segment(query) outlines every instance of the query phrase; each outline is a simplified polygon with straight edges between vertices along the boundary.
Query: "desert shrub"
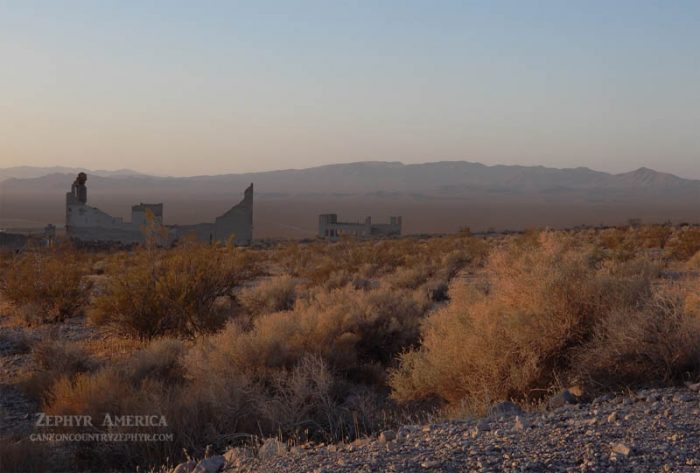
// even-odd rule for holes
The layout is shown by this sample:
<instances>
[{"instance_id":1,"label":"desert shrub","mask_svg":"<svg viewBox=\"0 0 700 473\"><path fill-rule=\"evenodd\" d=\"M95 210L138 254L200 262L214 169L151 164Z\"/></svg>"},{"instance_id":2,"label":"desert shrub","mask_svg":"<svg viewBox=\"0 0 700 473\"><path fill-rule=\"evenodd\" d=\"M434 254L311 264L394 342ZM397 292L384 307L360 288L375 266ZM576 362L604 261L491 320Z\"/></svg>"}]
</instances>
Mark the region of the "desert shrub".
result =
<instances>
[{"instance_id":1,"label":"desert shrub","mask_svg":"<svg viewBox=\"0 0 700 473\"><path fill-rule=\"evenodd\" d=\"M97 364L84 349L74 343L64 343L52 340L43 340L34 344L32 348L32 355L35 367L35 371L23 382L23 388L30 397L41 402L48 402L53 396L51 389L56 380L63 378L71 379L79 373L85 373L96 369Z\"/></svg>"},{"instance_id":2,"label":"desert shrub","mask_svg":"<svg viewBox=\"0 0 700 473\"><path fill-rule=\"evenodd\" d=\"M111 432L126 432L170 433L175 423L186 432L186 426L177 423L175 419L184 413L171 409L185 381L185 373L182 361L185 351L184 345L179 340L161 339L134 353L130 358L91 372L82 372L72 376L65 375L55 380L50 390L51 394L44 403L43 410L50 415L91 415L95 426L100 425L107 414L113 419L117 416L128 415L164 416L169 428L151 427L110 427ZM81 444L76 449L76 462L87 461L82 467L88 470L106 471L117 465L133 469L138 465L154 466L162 463L167 458L178 458L182 442L97 443Z\"/></svg>"},{"instance_id":3,"label":"desert shrub","mask_svg":"<svg viewBox=\"0 0 700 473\"><path fill-rule=\"evenodd\" d=\"M642 259L623 263L600 260L593 248L580 246L572 239L544 233L537 240L507 247L494 252L486 267L487 291L472 287L463 287L452 296L453 304L429 317L422 330L422 347L402 355L400 368L392 372L390 381L395 399L403 401L422 399L437 396L452 403L490 399L526 398L534 396L572 373L572 357L593 338L600 323L618 311L635 309L650 297L652 280L658 272L658 266Z\"/></svg>"},{"instance_id":4,"label":"desert shrub","mask_svg":"<svg viewBox=\"0 0 700 473\"><path fill-rule=\"evenodd\" d=\"M592 339L582 347L574 357L573 370L579 378L596 387L625 386L644 384L666 384L683 379L690 374L700 372L700 313L695 313L684 306L685 302L681 294L674 294L669 291L659 291L641 308L630 308L613 311L595 326Z\"/></svg>"},{"instance_id":5,"label":"desert shrub","mask_svg":"<svg viewBox=\"0 0 700 473\"><path fill-rule=\"evenodd\" d=\"M264 281L253 287L243 289L237 296L237 300L250 314L257 315L274 312L291 310L293 308L296 297L296 283L289 275L283 275Z\"/></svg>"},{"instance_id":6,"label":"desert shrub","mask_svg":"<svg viewBox=\"0 0 700 473\"><path fill-rule=\"evenodd\" d=\"M684 261L688 259L700 251L700 228L686 227L678 230L670 240L667 246L671 257L677 260Z\"/></svg>"},{"instance_id":7,"label":"desert shrub","mask_svg":"<svg viewBox=\"0 0 700 473\"><path fill-rule=\"evenodd\" d=\"M83 276L87 274L90 264L86 255L68 246L64 246L59 248L27 251L16 256L6 264L0 277L0 290L5 298L14 304L28 319L51 320L58 320L78 314L86 304L88 288L82 281Z\"/></svg>"},{"instance_id":8,"label":"desert shrub","mask_svg":"<svg viewBox=\"0 0 700 473\"><path fill-rule=\"evenodd\" d=\"M322 358L312 355L304 355L294 367L288 370L279 370L271 376L266 389L260 389L252 399L254 404L253 411L264 425L267 432L281 432L286 436L301 437L305 431L313 430L328 433L336 432L343 421L334 394L335 386L338 382Z\"/></svg>"},{"instance_id":9,"label":"desert shrub","mask_svg":"<svg viewBox=\"0 0 700 473\"><path fill-rule=\"evenodd\" d=\"M364 373L367 368L365 364L387 362L399 352L417 341L421 317L427 306L426 300L408 291L381 289L366 291L347 287L329 292L319 291L311 299L298 301L293 311L268 314L256 318L251 331L244 330L237 324L229 324L223 332L213 338L212 345L219 354L227 359L227 365L244 373L254 376L264 376L267 371L273 369L291 369L305 354L314 354L322 357L332 369L347 372Z\"/></svg>"},{"instance_id":10,"label":"desert shrub","mask_svg":"<svg viewBox=\"0 0 700 473\"><path fill-rule=\"evenodd\" d=\"M125 264L110 269L108 282L102 294L96 296L90 315L92 321L108 326L124 334L141 338L150 338L163 335L190 336L219 329L225 323L227 313L217 301L220 297L228 295L237 284L255 273L250 267L244 253L234 248L205 245L190 241L177 248L165 251L141 250Z\"/></svg>"},{"instance_id":11,"label":"desert shrub","mask_svg":"<svg viewBox=\"0 0 700 473\"><path fill-rule=\"evenodd\" d=\"M147 347L137 351L126 360L115 363L93 372L81 372L74 376L63 375L51 388L51 398L46 404L47 411L63 414L74 414L83 411L97 418L107 413L115 415L141 413L150 414L143 409L144 404L154 403L152 407L158 411L155 393L164 392L184 381L185 372L182 364L185 348L181 341L169 339L160 339L153 342ZM130 406L135 406L137 410L129 412ZM104 389L110 385L111 389Z\"/></svg>"},{"instance_id":12,"label":"desert shrub","mask_svg":"<svg viewBox=\"0 0 700 473\"><path fill-rule=\"evenodd\" d=\"M188 381L177 401L188 425L191 444L220 443L226 439L225 433L231 431L270 435L281 434L299 439L311 437L336 440L361 435L371 422L381 422L381 416L369 414L378 411L365 406L359 423L357 411L361 399L374 399L369 395L359 395L358 386L366 386L365 390L382 389L385 365L391 362L398 353L417 342L419 323L428 302L410 291L360 290L348 286L328 292L318 289L310 298L297 301L293 310L262 315L253 319L253 327L247 330L237 321L231 321L223 331L197 340L185 359Z\"/></svg>"}]
</instances>

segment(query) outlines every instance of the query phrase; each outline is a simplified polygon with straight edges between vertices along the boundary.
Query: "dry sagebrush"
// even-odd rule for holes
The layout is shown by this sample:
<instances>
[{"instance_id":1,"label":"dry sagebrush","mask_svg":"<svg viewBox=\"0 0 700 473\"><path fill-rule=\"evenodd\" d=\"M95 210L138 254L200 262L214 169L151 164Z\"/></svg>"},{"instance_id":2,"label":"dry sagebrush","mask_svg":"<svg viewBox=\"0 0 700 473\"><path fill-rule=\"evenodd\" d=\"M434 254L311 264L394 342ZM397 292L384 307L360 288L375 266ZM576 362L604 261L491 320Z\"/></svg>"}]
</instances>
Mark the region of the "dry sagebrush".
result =
<instances>
[{"instance_id":1,"label":"dry sagebrush","mask_svg":"<svg viewBox=\"0 0 700 473\"><path fill-rule=\"evenodd\" d=\"M113 266L108 272L109 279L102 293L96 297L90 312L91 320L100 325L106 325L119 332L141 338L151 338L164 335L188 336L214 331L222 327L227 319L224 306L216 303L218 298L230 295L234 287L257 274L256 260L245 251L230 247L209 246L190 241L174 249L168 250L141 250L131 257Z\"/></svg>"},{"instance_id":2,"label":"dry sagebrush","mask_svg":"<svg viewBox=\"0 0 700 473\"><path fill-rule=\"evenodd\" d=\"M8 259L3 266L0 278L0 290L5 299L13 303L15 307L29 322L40 321L59 321L67 317L79 314L87 302L88 286L82 279L87 274L91 259L89 255L78 251L66 245L58 248L29 250Z\"/></svg>"},{"instance_id":3,"label":"dry sagebrush","mask_svg":"<svg viewBox=\"0 0 700 473\"><path fill-rule=\"evenodd\" d=\"M622 263L602 259L594 248L581 245L571 238L544 233L536 242L509 246L493 253L486 268L487 290L465 287L460 294L453 294L453 304L428 319L422 331L422 347L403 355L400 369L392 373L393 396L402 402L437 396L450 403L515 398L519 399L537 397L561 380L582 381L592 386L608 388L629 383L651 383L677 379L690 370L697 370L700 363L700 338L696 317L681 307L680 299L668 300L657 294L652 284L658 273L658 265L650 261L637 259Z\"/></svg>"}]
</instances>

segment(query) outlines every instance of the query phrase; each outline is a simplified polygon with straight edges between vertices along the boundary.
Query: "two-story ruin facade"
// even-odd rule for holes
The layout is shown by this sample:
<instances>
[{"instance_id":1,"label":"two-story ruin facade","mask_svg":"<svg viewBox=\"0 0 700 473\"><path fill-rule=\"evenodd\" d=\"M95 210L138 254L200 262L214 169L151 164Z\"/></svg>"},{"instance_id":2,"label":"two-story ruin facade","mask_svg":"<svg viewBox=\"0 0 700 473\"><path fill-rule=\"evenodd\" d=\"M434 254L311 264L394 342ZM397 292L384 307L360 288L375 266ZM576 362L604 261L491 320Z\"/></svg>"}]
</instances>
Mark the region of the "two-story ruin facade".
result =
<instances>
[{"instance_id":1,"label":"two-story ruin facade","mask_svg":"<svg viewBox=\"0 0 700 473\"><path fill-rule=\"evenodd\" d=\"M97 208L87 205L87 174L80 173L66 196L66 233L70 238L85 242L110 242L124 244L144 243L145 237L145 230L148 225L164 227L169 243L192 235L203 242L228 242L232 237L234 244L247 245L253 241L253 183L245 190L243 200L222 215L216 218L214 222L189 225L164 226L162 203L154 204L141 203L132 207L131 221L125 222L121 217L114 217Z\"/></svg>"}]
</instances>

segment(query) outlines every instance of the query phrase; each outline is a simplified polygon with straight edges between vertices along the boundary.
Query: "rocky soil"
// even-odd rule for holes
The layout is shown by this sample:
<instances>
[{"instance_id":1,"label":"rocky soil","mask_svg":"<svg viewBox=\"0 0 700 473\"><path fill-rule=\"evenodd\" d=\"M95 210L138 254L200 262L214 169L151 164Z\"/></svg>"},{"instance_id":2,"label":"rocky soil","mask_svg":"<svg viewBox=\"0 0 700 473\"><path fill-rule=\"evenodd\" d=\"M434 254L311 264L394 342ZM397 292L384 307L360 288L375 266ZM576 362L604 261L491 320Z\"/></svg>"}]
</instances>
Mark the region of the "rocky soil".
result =
<instances>
[{"instance_id":1,"label":"rocky soil","mask_svg":"<svg viewBox=\"0 0 700 473\"><path fill-rule=\"evenodd\" d=\"M616 397L605 396L588 403L570 404L560 397L557 403L561 406L544 412L525 413L510 403L503 403L495 408L489 418L455 421L433 425L413 425L380 434L378 438L357 440L351 444L297 446L289 448L284 444L269 438L257 452L241 448L231 449L211 464L228 472L269 472L290 473L313 472L464 472L479 471L530 472L700 472L700 384L683 388L651 389ZM183 467L178 473L192 470Z\"/></svg>"}]
</instances>

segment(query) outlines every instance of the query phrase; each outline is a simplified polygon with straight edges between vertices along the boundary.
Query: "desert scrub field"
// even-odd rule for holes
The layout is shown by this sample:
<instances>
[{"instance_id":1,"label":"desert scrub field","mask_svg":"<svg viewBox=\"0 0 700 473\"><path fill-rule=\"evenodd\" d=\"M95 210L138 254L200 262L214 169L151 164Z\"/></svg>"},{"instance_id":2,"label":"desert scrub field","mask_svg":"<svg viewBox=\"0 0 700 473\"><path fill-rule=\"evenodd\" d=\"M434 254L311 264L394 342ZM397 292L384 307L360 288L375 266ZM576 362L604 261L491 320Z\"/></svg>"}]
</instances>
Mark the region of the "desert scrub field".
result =
<instances>
[{"instance_id":1,"label":"desert scrub field","mask_svg":"<svg viewBox=\"0 0 700 473\"><path fill-rule=\"evenodd\" d=\"M694 227L652 226L473 237L467 233L440 237L369 241L279 243L263 248L242 248L186 242L173 249L144 248L126 252L90 252L64 247L1 257L2 329L24 340L21 354L27 366L11 380L37 412L53 414L164 414L176 439L168 444L82 444L69 453L87 469L106 470L115 466L144 467L179 462L183 448L198 457L209 444L219 451L228 445L274 435L291 442L351 440L407 421L482 413L492 402L511 399L534 407L558 388L575 385L590 394L638 386L674 384L698 377L700 367L700 229ZM82 336L70 336L59 330L68 324ZM4 441L17 441L17 432Z\"/></svg>"}]
</instances>

